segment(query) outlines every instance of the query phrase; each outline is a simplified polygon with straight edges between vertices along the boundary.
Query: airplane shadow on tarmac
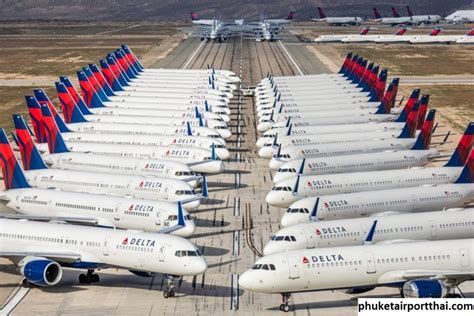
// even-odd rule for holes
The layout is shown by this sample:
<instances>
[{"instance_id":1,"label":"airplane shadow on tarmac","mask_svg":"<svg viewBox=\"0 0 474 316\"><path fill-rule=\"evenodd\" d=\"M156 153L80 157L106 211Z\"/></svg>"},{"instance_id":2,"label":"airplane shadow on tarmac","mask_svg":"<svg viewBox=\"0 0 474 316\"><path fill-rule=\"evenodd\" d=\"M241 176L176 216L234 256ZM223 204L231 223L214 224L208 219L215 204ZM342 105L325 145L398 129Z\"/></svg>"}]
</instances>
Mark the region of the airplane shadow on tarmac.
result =
<instances>
[{"instance_id":1,"label":"airplane shadow on tarmac","mask_svg":"<svg viewBox=\"0 0 474 316\"><path fill-rule=\"evenodd\" d=\"M230 225L230 222L224 221L220 219L212 220L206 219L194 218L195 225L199 227L225 227Z\"/></svg>"},{"instance_id":2,"label":"airplane shadow on tarmac","mask_svg":"<svg viewBox=\"0 0 474 316\"><path fill-rule=\"evenodd\" d=\"M203 254L204 257L221 256L222 256L230 252L228 249L218 247L204 246L198 246Z\"/></svg>"}]
</instances>

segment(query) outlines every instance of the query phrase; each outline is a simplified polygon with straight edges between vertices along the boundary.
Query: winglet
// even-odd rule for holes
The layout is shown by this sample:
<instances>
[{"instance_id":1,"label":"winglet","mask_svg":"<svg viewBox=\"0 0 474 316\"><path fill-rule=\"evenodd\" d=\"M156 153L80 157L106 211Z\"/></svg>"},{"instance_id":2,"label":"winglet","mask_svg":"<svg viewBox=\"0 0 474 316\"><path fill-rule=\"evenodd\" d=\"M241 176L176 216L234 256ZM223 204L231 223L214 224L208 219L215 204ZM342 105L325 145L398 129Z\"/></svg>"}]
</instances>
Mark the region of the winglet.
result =
<instances>
[{"instance_id":1,"label":"winglet","mask_svg":"<svg viewBox=\"0 0 474 316\"><path fill-rule=\"evenodd\" d=\"M212 161L216 160L215 144L213 143L212 142L211 149L211 160L214 160Z\"/></svg>"},{"instance_id":2,"label":"winglet","mask_svg":"<svg viewBox=\"0 0 474 316\"><path fill-rule=\"evenodd\" d=\"M302 175L304 171L305 164L306 158L303 158L302 162L300 166L300 168L298 172L299 175Z\"/></svg>"},{"instance_id":3,"label":"winglet","mask_svg":"<svg viewBox=\"0 0 474 316\"><path fill-rule=\"evenodd\" d=\"M297 195L299 186L300 179L300 175L298 175L293 189L293 195Z\"/></svg>"},{"instance_id":4,"label":"winglet","mask_svg":"<svg viewBox=\"0 0 474 316\"><path fill-rule=\"evenodd\" d=\"M208 197L209 197L208 189L207 180L206 176L203 176L202 179L202 196L207 198Z\"/></svg>"},{"instance_id":5,"label":"winglet","mask_svg":"<svg viewBox=\"0 0 474 316\"><path fill-rule=\"evenodd\" d=\"M178 224L176 225L184 227L186 226L184 215L184 213L181 202L179 201L177 202L178 210Z\"/></svg>"},{"instance_id":6,"label":"winglet","mask_svg":"<svg viewBox=\"0 0 474 316\"><path fill-rule=\"evenodd\" d=\"M320 199L321 198L317 197L314 205L310 215L310 220L312 221L316 221L317 219L317 213L320 200Z\"/></svg>"},{"instance_id":7,"label":"winglet","mask_svg":"<svg viewBox=\"0 0 474 316\"><path fill-rule=\"evenodd\" d=\"M287 130L287 134L285 135L290 136L291 135L292 125L293 124L290 124Z\"/></svg>"},{"instance_id":8,"label":"winglet","mask_svg":"<svg viewBox=\"0 0 474 316\"><path fill-rule=\"evenodd\" d=\"M372 244L373 237L375 233L377 223L377 219L376 221L375 219L370 229L364 237L363 241L363 245Z\"/></svg>"},{"instance_id":9,"label":"winglet","mask_svg":"<svg viewBox=\"0 0 474 316\"><path fill-rule=\"evenodd\" d=\"M187 135L190 136L194 135L192 133L192 131L191 126L189 121L187 121L186 124Z\"/></svg>"}]
</instances>

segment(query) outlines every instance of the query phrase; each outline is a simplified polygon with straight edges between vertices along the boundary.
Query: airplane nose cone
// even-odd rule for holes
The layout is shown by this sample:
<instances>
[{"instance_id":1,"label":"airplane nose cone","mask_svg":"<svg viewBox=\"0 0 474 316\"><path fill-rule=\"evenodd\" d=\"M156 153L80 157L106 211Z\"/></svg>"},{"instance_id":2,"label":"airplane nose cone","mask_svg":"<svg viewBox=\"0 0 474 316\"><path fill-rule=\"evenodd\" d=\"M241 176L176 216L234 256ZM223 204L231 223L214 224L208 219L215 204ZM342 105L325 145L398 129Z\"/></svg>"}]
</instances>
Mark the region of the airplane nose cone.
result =
<instances>
[{"instance_id":1,"label":"airplane nose cone","mask_svg":"<svg viewBox=\"0 0 474 316\"><path fill-rule=\"evenodd\" d=\"M274 151L273 146L266 146L261 148L260 148L258 152L259 157L264 158L271 159L274 153Z\"/></svg>"},{"instance_id":2,"label":"airplane nose cone","mask_svg":"<svg viewBox=\"0 0 474 316\"><path fill-rule=\"evenodd\" d=\"M262 122L257 125L257 130L260 132L265 132L269 130L273 127L274 123L270 122Z\"/></svg>"},{"instance_id":3,"label":"airplane nose cone","mask_svg":"<svg viewBox=\"0 0 474 316\"><path fill-rule=\"evenodd\" d=\"M240 287L246 290L252 291L255 290L255 286L254 281L255 281L251 274L252 274L251 271L246 271L240 276L238 282Z\"/></svg>"},{"instance_id":4,"label":"airplane nose cone","mask_svg":"<svg viewBox=\"0 0 474 316\"><path fill-rule=\"evenodd\" d=\"M187 210L193 210L197 209L200 205L200 201L199 199L188 203L184 203L183 206L184 209ZM187 196L187 198L193 198L197 196L192 195L194 196Z\"/></svg>"},{"instance_id":5,"label":"airplane nose cone","mask_svg":"<svg viewBox=\"0 0 474 316\"><path fill-rule=\"evenodd\" d=\"M287 207L292 203L296 201L298 199L291 193L293 192L283 191L270 191L266 196L266 202L271 205L277 207Z\"/></svg>"},{"instance_id":6,"label":"airplane nose cone","mask_svg":"<svg viewBox=\"0 0 474 316\"><path fill-rule=\"evenodd\" d=\"M283 165L286 161L282 161L280 157L280 159L272 158L269 163L269 167L274 170L278 169L279 167Z\"/></svg>"},{"instance_id":7,"label":"airplane nose cone","mask_svg":"<svg viewBox=\"0 0 474 316\"><path fill-rule=\"evenodd\" d=\"M280 249L277 248L279 248L276 244L275 242L271 241L267 243L263 250L264 257L275 253L283 251Z\"/></svg>"},{"instance_id":8,"label":"airplane nose cone","mask_svg":"<svg viewBox=\"0 0 474 316\"><path fill-rule=\"evenodd\" d=\"M306 223L310 222L309 216L308 214L294 213L286 213L282 216L281 221L281 223L282 227L286 227L294 225L301 223Z\"/></svg>"},{"instance_id":9,"label":"airplane nose cone","mask_svg":"<svg viewBox=\"0 0 474 316\"><path fill-rule=\"evenodd\" d=\"M273 183L277 183L290 178L296 176L296 173L290 172L276 172L273 177Z\"/></svg>"},{"instance_id":10,"label":"airplane nose cone","mask_svg":"<svg viewBox=\"0 0 474 316\"><path fill-rule=\"evenodd\" d=\"M216 154L223 160L225 160L229 158L230 157L230 153L228 149L224 148L216 148Z\"/></svg>"},{"instance_id":11,"label":"airplane nose cone","mask_svg":"<svg viewBox=\"0 0 474 316\"><path fill-rule=\"evenodd\" d=\"M222 138L227 139L231 136L231 131L227 129L219 129L215 131L222 137Z\"/></svg>"},{"instance_id":12,"label":"airplane nose cone","mask_svg":"<svg viewBox=\"0 0 474 316\"><path fill-rule=\"evenodd\" d=\"M194 275L199 275L205 273L205 270L206 272L208 266L207 261L203 258L205 257L199 257L193 264L193 269Z\"/></svg>"}]
</instances>

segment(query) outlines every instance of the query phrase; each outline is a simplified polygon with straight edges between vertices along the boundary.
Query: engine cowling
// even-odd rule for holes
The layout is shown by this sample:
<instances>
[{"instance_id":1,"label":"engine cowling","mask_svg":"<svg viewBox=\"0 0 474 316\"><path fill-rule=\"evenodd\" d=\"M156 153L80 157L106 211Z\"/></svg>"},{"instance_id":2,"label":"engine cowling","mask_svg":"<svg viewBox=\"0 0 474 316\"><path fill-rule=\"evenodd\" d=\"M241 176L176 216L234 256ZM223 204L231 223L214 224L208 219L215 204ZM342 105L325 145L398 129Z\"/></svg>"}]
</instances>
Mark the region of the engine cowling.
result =
<instances>
[{"instance_id":1,"label":"engine cowling","mask_svg":"<svg viewBox=\"0 0 474 316\"><path fill-rule=\"evenodd\" d=\"M405 283L402 290L403 296L407 298L441 298L445 297L449 294L449 290L441 281L437 280L413 280Z\"/></svg>"},{"instance_id":2,"label":"engine cowling","mask_svg":"<svg viewBox=\"0 0 474 316\"><path fill-rule=\"evenodd\" d=\"M31 257L24 259L20 266L20 272L25 278L29 282L37 286L45 287L49 286L53 286L57 284L61 280L62 276L62 269L60 265L56 262L45 258L37 257Z\"/></svg>"}]
</instances>

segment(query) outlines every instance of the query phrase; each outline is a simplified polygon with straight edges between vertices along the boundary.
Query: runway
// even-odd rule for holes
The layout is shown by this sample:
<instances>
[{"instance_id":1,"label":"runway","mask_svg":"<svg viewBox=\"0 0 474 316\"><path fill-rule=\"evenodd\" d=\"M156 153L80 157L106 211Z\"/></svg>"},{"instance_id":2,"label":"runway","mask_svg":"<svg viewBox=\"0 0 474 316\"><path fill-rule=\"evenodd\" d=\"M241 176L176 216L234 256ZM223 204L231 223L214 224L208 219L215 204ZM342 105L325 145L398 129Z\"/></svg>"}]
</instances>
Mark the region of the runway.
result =
<instances>
[{"instance_id":1,"label":"runway","mask_svg":"<svg viewBox=\"0 0 474 316\"><path fill-rule=\"evenodd\" d=\"M125 271L106 270L100 271L101 283L81 286L78 281L79 271L66 270L59 286L42 289L33 288L14 309L11 315L47 315L58 314L77 315L81 314L94 315L112 314L117 315L147 314L152 315L225 315L229 314L254 315L279 314L280 297L276 295L255 294L237 288L238 275L251 267L271 235L279 229L279 221L284 210L271 207L265 203L265 195L272 187L272 175L268 169L268 161L257 157L256 141L257 135L253 98L236 95L231 103L233 137L227 141L232 157L226 162L226 173L208 178L210 199L196 211L192 213L198 227L191 240L200 247L209 264L209 268L204 275L196 277L183 277L176 282L176 299L163 299L162 291L165 287L164 277L160 275L150 278L141 278ZM189 37L172 53L153 66L157 68L206 68L208 64L220 69L230 69L241 75L244 88L253 86L269 73L276 75L314 74L328 72L327 68L309 51L301 44L289 40L285 42L258 42L237 37L222 43L202 43L197 37ZM295 294L290 301L295 307L295 314L346 315L356 315L357 295L349 295L339 291ZM362 296L366 297L398 297L398 291L391 289L378 289ZM11 272L8 277L13 280L4 286L3 291L9 286L13 290L19 277L13 277Z\"/></svg>"}]
</instances>

